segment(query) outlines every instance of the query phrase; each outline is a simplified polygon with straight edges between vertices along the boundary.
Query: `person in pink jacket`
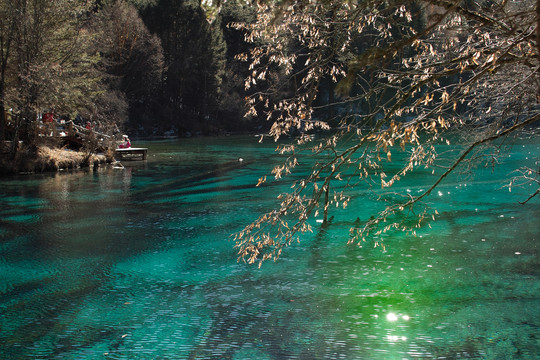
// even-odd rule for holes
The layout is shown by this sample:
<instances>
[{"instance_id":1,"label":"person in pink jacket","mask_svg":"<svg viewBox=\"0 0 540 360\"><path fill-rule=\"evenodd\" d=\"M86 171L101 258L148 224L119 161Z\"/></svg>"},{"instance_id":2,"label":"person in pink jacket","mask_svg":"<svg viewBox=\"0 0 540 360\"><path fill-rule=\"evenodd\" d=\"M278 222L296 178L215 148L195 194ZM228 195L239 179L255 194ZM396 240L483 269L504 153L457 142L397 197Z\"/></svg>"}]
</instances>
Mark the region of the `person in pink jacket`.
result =
<instances>
[{"instance_id":1,"label":"person in pink jacket","mask_svg":"<svg viewBox=\"0 0 540 360\"><path fill-rule=\"evenodd\" d=\"M128 136L127 135L123 135L124 142L118 145L120 146L117 146L121 149L126 148L130 148L131 146L131 144Z\"/></svg>"}]
</instances>

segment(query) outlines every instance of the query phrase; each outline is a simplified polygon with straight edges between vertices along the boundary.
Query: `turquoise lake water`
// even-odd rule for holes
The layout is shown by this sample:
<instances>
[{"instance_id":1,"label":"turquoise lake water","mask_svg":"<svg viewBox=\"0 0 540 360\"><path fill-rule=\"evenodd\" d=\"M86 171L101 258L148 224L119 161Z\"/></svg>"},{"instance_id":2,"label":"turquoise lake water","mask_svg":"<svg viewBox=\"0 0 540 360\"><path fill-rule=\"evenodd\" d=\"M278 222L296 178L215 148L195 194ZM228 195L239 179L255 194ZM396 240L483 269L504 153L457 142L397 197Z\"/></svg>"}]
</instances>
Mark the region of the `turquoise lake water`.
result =
<instances>
[{"instance_id":1,"label":"turquoise lake water","mask_svg":"<svg viewBox=\"0 0 540 360\"><path fill-rule=\"evenodd\" d=\"M509 166L533 165L539 154L539 141L520 141L495 170L479 169L476 177L464 172L447 179L426 201L440 215L414 235L398 232L384 234L384 250L369 240L361 247L347 244L349 229L357 217L364 221L378 206L375 200L380 189L357 189L348 208L330 210L335 221L327 228L313 221L314 233L302 235L302 242L286 250L277 262L267 262L260 268L238 262L230 235L276 205L276 194L289 187L286 182L271 181L257 189L257 180L282 160L271 142L259 144L254 137L135 142L150 149L147 161L124 162L123 170L106 165L98 169L0 179L0 359L472 359L538 359L540 355L540 323L539 198L520 206L534 187L507 189ZM395 191L414 194L424 189L431 172L417 171L410 180L395 184Z\"/></svg>"}]
</instances>

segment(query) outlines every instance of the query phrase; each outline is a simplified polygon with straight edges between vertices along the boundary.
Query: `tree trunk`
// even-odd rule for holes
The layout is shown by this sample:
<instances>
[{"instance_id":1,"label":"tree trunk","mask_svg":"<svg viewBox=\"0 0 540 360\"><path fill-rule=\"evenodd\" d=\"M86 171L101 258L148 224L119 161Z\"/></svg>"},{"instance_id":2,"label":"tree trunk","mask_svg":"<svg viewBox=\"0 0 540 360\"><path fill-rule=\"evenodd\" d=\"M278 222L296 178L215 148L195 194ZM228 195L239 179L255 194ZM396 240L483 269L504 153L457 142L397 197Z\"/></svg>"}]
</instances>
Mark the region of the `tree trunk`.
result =
<instances>
[{"instance_id":1,"label":"tree trunk","mask_svg":"<svg viewBox=\"0 0 540 360\"><path fill-rule=\"evenodd\" d=\"M536 40L537 44L538 58L539 65L540 63L540 0L537 0L536 7L537 19ZM536 99L537 103L540 103L540 86L537 90L537 94ZM537 74L539 74L540 70L537 70Z\"/></svg>"},{"instance_id":2,"label":"tree trunk","mask_svg":"<svg viewBox=\"0 0 540 360\"><path fill-rule=\"evenodd\" d=\"M6 123L5 108L3 98L4 97L3 92L3 86L0 85L0 142L2 142L6 139L5 135Z\"/></svg>"},{"instance_id":3,"label":"tree trunk","mask_svg":"<svg viewBox=\"0 0 540 360\"><path fill-rule=\"evenodd\" d=\"M329 183L326 187L325 194L324 213L323 220L323 224L327 224L328 220L328 216L329 198Z\"/></svg>"},{"instance_id":4,"label":"tree trunk","mask_svg":"<svg viewBox=\"0 0 540 360\"><path fill-rule=\"evenodd\" d=\"M539 62L540 64L540 0L537 0L536 10L537 14L537 35L536 33L537 38L536 43L537 41L538 54Z\"/></svg>"}]
</instances>

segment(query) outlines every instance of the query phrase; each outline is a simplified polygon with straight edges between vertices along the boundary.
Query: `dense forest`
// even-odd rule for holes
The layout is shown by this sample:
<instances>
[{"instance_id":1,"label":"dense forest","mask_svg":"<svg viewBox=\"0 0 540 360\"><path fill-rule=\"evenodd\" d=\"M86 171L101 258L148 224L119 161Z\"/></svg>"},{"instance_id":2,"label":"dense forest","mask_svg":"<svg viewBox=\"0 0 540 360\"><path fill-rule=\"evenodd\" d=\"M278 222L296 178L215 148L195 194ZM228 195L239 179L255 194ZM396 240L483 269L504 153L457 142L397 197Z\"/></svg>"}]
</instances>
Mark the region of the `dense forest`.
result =
<instances>
[{"instance_id":1,"label":"dense forest","mask_svg":"<svg viewBox=\"0 0 540 360\"><path fill-rule=\"evenodd\" d=\"M244 132L264 132L271 128L273 117L257 116L247 108L246 99L256 94L269 94L274 103L296 91L300 74L307 68L300 60L295 63L293 76L276 64L269 67L264 90L254 81L246 87L246 80L254 69L244 56L252 52L261 42L245 40L249 35L248 26L257 23L257 6L241 0L208 3L195 0L102 0L75 2L64 0L9 0L0 2L1 75L0 82L0 139L33 141L37 135L33 124L45 114L53 114L58 119L72 119L81 126L88 122L104 133L126 132L139 137L210 135ZM324 76L317 85L319 95L314 101L317 117L338 125L339 121L331 119L347 110L337 105L323 106L336 102L336 85L331 76ZM361 53L371 46L372 36L368 33L356 37L340 58L349 58ZM282 48L284 53L306 58L305 47L292 34ZM423 28L432 11L412 4L416 12L413 26L419 30ZM367 106L364 100L354 106Z\"/></svg>"},{"instance_id":2,"label":"dense forest","mask_svg":"<svg viewBox=\"0 0 540 360\"><path fill-rule=\"evenodd\" d=\"M57 119L70 119L81 125L91 121L92 126L105 133L124 131L138 137L207 135L260 130L265 124L258 119L244 117L245 79L248 73L248 64L235 58L236 54L248 50L242 31L230 27L229 23L255 21L255 15L252 8L235 1L226 1L217 13L216 8L204 7L197 1L69 1L65 0L47 1L8 0L0 2L1 77L0 82L0 139L32 141L37 135L33 125L45 114L52 114Z\"/></svg>"}]
</instances>

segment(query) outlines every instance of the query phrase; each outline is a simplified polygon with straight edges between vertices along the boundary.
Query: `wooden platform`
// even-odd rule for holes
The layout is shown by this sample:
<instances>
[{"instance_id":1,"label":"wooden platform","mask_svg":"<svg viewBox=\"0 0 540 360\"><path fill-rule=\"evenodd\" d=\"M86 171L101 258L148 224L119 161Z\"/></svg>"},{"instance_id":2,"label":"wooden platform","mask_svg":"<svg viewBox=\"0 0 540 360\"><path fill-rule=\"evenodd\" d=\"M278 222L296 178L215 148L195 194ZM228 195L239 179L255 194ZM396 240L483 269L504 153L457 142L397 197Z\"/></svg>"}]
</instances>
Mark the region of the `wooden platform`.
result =
<instances>
[{"instance_id":1,"label":"wooden platform","mask_svg":"<svg viewBox=\"0 0 540 360\"><path fill-rule=\"evenodd\" d=\"M120 159L121 160L135 160L141 158L146 161L147 157L147 148L123 148L121 149L117 149L116 148L115 153Z\"/></svg>"}]
</instances>

